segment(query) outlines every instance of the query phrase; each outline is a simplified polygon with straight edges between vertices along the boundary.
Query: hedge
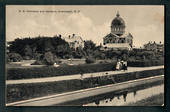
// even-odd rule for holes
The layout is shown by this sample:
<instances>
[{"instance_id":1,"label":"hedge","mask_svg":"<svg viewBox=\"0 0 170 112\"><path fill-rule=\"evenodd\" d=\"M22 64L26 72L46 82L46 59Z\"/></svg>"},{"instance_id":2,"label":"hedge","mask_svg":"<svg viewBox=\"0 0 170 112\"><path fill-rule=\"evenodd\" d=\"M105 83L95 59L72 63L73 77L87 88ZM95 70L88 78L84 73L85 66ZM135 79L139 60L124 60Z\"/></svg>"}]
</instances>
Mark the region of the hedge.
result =
<instances>
[{"instance_id":1,"label":"hedge","mask_svg":"<svg viewBox=\"0 0 170 112\"><path fill-rule=\"evenodd\" d=\"M73 65L70 66L68 65L56 67L50 66L31 68L8 68L7 73L7 80L27 79L32 78L36 78L49 77L58 76L69 75L85 73L92 73L97 72L110 71L115 70L116 62L115 60L114 62L110 63L91 64ZM135 67L144 67L153 66L164 65L164 61L162 60L153 60L149 61L150 60L146 61L130 61L128 62L128 66Z\"/></svg>"},{"instance_id":2,"label":"hedge","mask_svg":"<svg viewBox=\"0 0 170 112\"><path fill-rule=\"evenodd\" d=\"M155 66L164 65L164 60L146 60L144 61L140 60L136 60L134 61L128 61L128 66L135 67L146 67Z\"/></svg>"},{"instance_id":3,"label":"hedge","mask_svg":"<svg viewBox=\"0 0 170 112\"><path fill-rule=\"evenodd\" d=\"M70 65L56 67L50 66L41 67L31 68L8 68L7 73L7 80L25 79L32 78L50 77L57 76L70 75L75 74L88 73L99 72L106 71L115 70L116 62L112 62L114 63L95 64L88 64L80 65L76 65L68 66Z\"/></svg>"},{"instance_id":4,"label":"hedge","mask_svg":"<svg viewBox=\"0 0 170 112\"><path fill-rule=\"evenodd\" d=\"M132 80L149 77L153 76L157 76L163 74L164 74L164 69L159 69L155 70L152 70L136 72L126 74L124 73L119 74L110 76L106 76L89 78L82 80L77 80L79 79L73 80L63 81L51 82L26 84L7 85L7 102L14 102L16 101L28 99L38 97L50 95L60 93L71 91L79 90L82 89L91 88L99 86L107 85L109 84L118 83L126 81Z\"/></svg>"}]
</instances>

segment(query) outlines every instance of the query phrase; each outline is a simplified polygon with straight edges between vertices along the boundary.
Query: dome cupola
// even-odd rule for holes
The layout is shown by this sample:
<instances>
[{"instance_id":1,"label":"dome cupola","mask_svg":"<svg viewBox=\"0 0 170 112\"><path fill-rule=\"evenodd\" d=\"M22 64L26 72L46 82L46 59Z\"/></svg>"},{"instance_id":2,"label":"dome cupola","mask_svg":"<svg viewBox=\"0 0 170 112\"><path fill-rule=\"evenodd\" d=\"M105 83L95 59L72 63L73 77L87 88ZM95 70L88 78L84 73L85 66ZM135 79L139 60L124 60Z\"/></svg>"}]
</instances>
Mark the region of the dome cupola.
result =
<instances>
[{"instance_id":1,"label":"dome cupola","mask_svg":"<svg viewBox=\"0 0 170 112\"><path fill-rule=\"evenodd\" d=\"M119 36L123 35L125 31L125 22L124 21L120 16L119 12L117 12L116 16L113 20L111 24L111 33L113 33Z\"/></svg>"}]
</instances>

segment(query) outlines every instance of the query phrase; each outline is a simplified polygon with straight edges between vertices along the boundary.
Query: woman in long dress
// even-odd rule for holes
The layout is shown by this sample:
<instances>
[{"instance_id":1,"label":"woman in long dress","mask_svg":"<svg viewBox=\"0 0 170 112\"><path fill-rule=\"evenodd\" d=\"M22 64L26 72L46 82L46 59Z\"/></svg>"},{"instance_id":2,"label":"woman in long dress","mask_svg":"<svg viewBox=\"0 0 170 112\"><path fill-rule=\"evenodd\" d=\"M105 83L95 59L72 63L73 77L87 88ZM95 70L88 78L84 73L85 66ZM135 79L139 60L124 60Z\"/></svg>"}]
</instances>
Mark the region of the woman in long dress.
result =
<instances>
[{"instance_id":1,"label":"woman in long dress","mask_svg":"<svg viewBox=\"0 0 170 112\"><path fill-rule=\"evenodd\" d=\"M120 70L121 68L121 63L119 59L118 60L116 67L116 70Z\"/></svg>"}]
</instances>

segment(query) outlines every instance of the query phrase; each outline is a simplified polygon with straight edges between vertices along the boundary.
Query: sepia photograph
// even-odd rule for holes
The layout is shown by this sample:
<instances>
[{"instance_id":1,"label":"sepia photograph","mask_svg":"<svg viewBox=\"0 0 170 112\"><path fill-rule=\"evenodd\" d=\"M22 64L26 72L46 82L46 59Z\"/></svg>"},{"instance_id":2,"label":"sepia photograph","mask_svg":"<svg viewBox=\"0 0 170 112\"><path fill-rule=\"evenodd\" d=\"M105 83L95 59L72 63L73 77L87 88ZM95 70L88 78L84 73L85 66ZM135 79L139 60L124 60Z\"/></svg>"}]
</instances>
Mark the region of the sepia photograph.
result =
<instances>
[{"instance_id":1,"label":"sepia photograph","mask_svg":"<svg viewBox=\"0 0 170 112\"><path fill-rule=\"evenodd\" d=\"M6 5L6 21L5 25L6 31L6 91L6 106L164 106L164 57L165 53L164 46L164 5Z\"/></svg>"}]
</instances>

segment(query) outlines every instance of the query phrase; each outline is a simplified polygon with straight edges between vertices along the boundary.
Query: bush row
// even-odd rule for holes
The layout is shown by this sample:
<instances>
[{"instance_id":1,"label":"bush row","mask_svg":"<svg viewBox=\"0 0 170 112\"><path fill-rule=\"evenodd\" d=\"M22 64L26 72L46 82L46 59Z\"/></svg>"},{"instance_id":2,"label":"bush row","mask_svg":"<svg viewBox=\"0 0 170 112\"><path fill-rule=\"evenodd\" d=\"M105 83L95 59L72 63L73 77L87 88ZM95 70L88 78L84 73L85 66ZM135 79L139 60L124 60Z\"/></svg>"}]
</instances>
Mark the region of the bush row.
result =
<instances>
[{"instance_id":1,"label":"bush row","mask_svg":"<svg viewBox=\"0 0 170 112\"><path fill-rule=\"evenodd\" d=\"M137 72L130 73L126 74L124 73L116 75L108 76L97 77L89 78L82 80L70 80L66 81L50 82L43 83L25 84L11 85L7 85L7 101L8 103L17 101L22 100L38 97L50 95L60 93L71 91L72 91L89 88L106 85L109 84L118 83L126 81L138 79L143 78L160 75L160 74L164 74L164 70L162 69L158 69L156 70L152 70Z\"/></svg>"},{"instance_id":2,"label":"bush row","mask_svg":"<svg viewBox=\"0 0 170 112\"><path fill-rule=\"evenodd\" d=\"M65 75L80 74L88 73L99 72L115 70L116 62L115 60L114 62L110 63L91 64L75 65L70 66L68 65L57 67L57 68L52 66L48 66L35 68L9 68L7 72L7 80L27 79L30 78L39 78L46 77L61 76ZM146 61L130 61L128 62L128 66L135 67L146 67L153 66L164 65L164 61L162 60L153 60L149 61L150 60Z\"/></svg>"},{"instance_id":3,"label":"bush row","mask_svg":"<svg viewBox=\"0 0 170 112\"><path fill-rule=\"evenodd\" d=\"M136 60L134 61L128 61L128 66L135 67L144 67L155 66L164 65L164 60L146 60L144 61L140 60Z\"/></svg>"},{"instance_id":4,"label":"bush row","mask_svg":"<svg viewBox=\"0 0 170 112\"><path fill-rule=\"evenodd\" d=\"M67 66L69 65L61 66L57 67L57 68L52 66L48 66L35 68L9 68L7 71L7 80L25 79L32 78L50 77L57 76L69 75L76 74L88 73L99 72L106 71L115 70L116 62L113 62L113 63L91 64L77 65Z\"/></svg>"}]
</instances>

